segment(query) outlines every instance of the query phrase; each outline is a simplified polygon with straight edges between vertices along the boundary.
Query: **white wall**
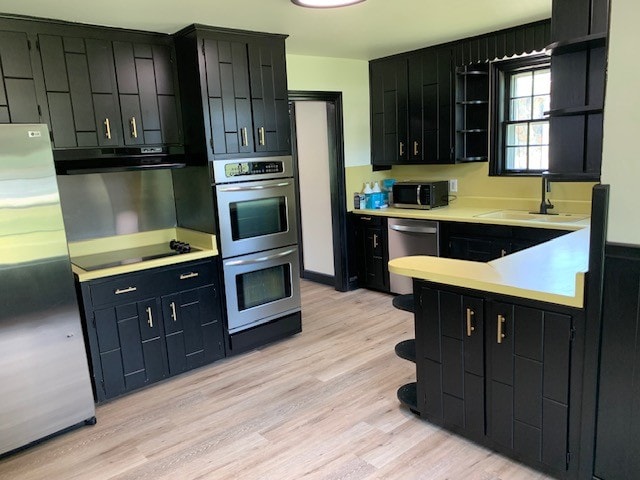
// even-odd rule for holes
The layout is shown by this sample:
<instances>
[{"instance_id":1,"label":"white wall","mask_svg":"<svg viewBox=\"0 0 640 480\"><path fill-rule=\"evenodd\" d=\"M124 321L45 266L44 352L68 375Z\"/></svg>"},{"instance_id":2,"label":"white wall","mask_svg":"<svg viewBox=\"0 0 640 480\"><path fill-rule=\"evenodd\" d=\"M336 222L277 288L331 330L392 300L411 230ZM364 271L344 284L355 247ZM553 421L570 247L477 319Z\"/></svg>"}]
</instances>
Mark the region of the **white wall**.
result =
<instances>
[{"instance_id":1,"label":"white wall","mask_svg":"<svg viewBox=\"0 0 640 480\"><path fill-rule=\"evenodd\" d=\"M345 166L368 165L370 161L369 108L369 95L368 62L359 60L293 55L287 55L287 74L289 90L334 91L342 92Z\"/></svg>"},{"instance_id":2,"label":"white wall","mask_svg":"<svg viewBox=\"0 0 640 480\"><path fill-rule=\"evenodd\" d=\"M607 241L640 245L640 214L638 210L640 203L640 152L638 146L638 136L640 132L640 68L635 54L640 44L640 0L611 0L611 10L607 83L606 90L604 118L602 183L610 185L609 219Z\"/></svg>"},{"instance_id":3,"label":"white wall","mask_svg":"<svg viewBox=\"0 0 640 480\"><path fill-rule=\"evenodd\" d=\"M300 197L301 225L304 270L334 276L334 261L331 204L329 166L329 152L327 124L327 106L325 102L305 101L295 103L295 109Z\"/></svg>"}]
</instances>

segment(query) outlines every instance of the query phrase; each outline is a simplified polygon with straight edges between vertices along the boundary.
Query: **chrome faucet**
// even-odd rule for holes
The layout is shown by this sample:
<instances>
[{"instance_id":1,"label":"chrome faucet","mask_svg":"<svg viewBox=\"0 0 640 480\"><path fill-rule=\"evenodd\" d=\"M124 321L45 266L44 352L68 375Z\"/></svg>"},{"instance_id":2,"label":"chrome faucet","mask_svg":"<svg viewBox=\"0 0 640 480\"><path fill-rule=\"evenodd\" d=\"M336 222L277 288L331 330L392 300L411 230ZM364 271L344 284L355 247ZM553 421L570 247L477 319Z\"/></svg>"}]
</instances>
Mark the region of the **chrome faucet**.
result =
<instances>
[{"instance_id":1,"label":"chrome faucet","mask_svg":"<svg viewBox=\"0 0 640 480\"><path fill-rule=\"evenodd\" d=\"M549 172L546 171L541 174L542 183L541 196L541 201L539 210L538 214L546 214L555 215L558 213L549 212L549 210L554 208L554 206L551 202L550 199L546 198L546 194L550 192L550 181L547 175Z\"/></svg>"}]
</instances>

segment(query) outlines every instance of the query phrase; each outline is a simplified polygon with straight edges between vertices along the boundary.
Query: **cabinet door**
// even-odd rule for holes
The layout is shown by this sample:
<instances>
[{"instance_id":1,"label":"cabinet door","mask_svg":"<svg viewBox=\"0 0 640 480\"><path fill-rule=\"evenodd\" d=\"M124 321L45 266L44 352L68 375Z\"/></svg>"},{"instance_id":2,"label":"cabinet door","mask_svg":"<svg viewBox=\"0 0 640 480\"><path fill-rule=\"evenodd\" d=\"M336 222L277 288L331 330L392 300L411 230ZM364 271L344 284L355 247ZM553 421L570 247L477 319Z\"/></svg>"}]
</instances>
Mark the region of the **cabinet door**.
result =
<instances>
[{"instance_id":1,"label":"cabinet door","mask_svg":"<svg viewBox=\"0 0 640 480\"><path fill-rule=\"evenodd\" d=\"M408 95L407 72L407 60L403 58L386 61L381 61L370 64L371 131L372 145L372 165L387 166L406 162L408 155Z\"/></svg>"},{"instance_id":2,"label":"cabinet door","mask_svg":"<svg viewBox=\"0 0 640 480\"><path fill-rule=\"evenodd\" d=\"M221 319L219 306L220 300L213 284L203 287L185 291L162 297L162 306L165 323L165 335L170 374L173 375L211 362L224 356Z\"/></svg>"},{"instance_id":3,"label":"cabinet door","mask_svg":"<svg viewBox=\"0 0 640 480\"><path fill-rule=\"evenodd\" d=\"M424 404L424 413L431 418L465 432L469 437L479 439L485 435L484 393L484 350L483 299L464 296L454 293L422 287L420 293L418 312L416 316L416 350L418 405Z\"/></svg>"},{"instance_id":4,"label":"cabinet door","mask_svg":"<svg viewBox=\"0 0 640 480\"><path fill-rule=\"evenodd\" d=\"M250 80L255 146L255 152L290 152L290 126L288 105L284 40L276 41L262 41L249 44L249 62Z\"/></svg>"},{"instance_id":5,"label":"cabinet door","mask_svg":"<svg viewBox=\"0 0 640 480\"><path fill-rule=\"evenodd\" d=\"M116 41L113 44L116 76L124 129L124 140L127 145L177 143L180 139L179 119L173 79L170 48L166 46Z\"/></svg>"},{"instance_id":6,"label":"cabinet door","mask_svg":"<svg viewBox=\"0 0 640 480\"><path fill-rule=\"evenodd\" d=\"M550 466L560 471L567 470L568 410L569 373L572 322L570 316L514 305L496 302L492 304L488 318L489 326L487 341L490 354L489 364L490 374L488 385L488 436L497 443L513 450L524 457Z\"/></svg>"},{"instance_id":7,"label":"cabinet door","mask_svg":"<svg viewBox=\"0 0 640 480\"><path fill-rule=\"evenodd\" d=\"M94 317L102 370L101 382L105 398L111 398L156 381L166 376L166 370L163 347L160 336L160 312L155 299L120 305L94 311Z\"/></svg>"},{"instance_id":8,"label":"cabinet door","mask_svg":"<svg viewBox=\"0 0 640 480\"><path fill-rule=\"evenodd\" d=\"M99 146L119 146L123 144L122 126L118 104L113 58L113 50L110 42L106 40L84 39L94 108L94 116Z\"/></svg>"},{"instance_id":9,"label":"cabinet door","mask_svg":"<svg viewBox=\"0 0 640 480\"><path fill-rule=\"evenodd\" d=\"M254 144L249 79L247 44L240 42L233 42L210 39L204 39L205 66L211 129L210 135L212 152L216 154L251 153L255 151Z\"/></svg>"},{"instance_id":10,"label":"cabinet door","mask_svg":"<svg viewBox=\"0 0 640 480\"><path fill-rule=\"evenodd\" d=\"M0 31L0 123L38 123L42 121L38 105L35 83L30 54L31 44L26 33L18 32Z\"/></svg>"}]
</instances>

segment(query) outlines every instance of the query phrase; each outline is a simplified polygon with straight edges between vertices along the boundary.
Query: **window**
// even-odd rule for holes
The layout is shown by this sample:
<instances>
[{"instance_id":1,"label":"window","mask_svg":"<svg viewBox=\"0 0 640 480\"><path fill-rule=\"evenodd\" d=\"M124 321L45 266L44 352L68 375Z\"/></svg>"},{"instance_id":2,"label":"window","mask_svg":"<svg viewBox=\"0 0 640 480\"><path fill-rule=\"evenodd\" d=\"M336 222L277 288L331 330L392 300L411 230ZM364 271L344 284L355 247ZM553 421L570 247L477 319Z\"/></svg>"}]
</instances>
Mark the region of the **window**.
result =
<instances>
[{"instance_id":1,"label":"window","mask_svg":"<svg viewBox=\"0 0 640 480\"><path fill-rule=\"evenodd\" d=\"M544 113L550 109L550 91L551 77L548 57L524 57L518 59L494 63L493 85L495 102L492 126L495 133L492 140L491 163L491 174L496 175L537 175L549 167L549 122Z\"/></svg>"}]
</instances>

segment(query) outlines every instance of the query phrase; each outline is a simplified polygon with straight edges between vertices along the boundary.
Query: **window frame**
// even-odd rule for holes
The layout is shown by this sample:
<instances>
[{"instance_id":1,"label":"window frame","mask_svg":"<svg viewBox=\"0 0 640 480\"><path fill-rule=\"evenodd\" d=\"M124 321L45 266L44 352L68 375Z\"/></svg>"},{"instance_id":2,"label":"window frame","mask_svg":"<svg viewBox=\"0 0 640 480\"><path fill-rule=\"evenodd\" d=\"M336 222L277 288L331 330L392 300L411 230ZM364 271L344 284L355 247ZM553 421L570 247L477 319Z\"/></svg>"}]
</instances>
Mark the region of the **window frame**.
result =
<instances>
[{"instance_id":1,"label":"window frame","mask_svg":"<svg viewBox=\"0 0 640 480\"><path fill-rule=\"evenodd\" d=\"M491 62L491 75L490 79L491 99L491 113L490 124L491 132L489 170L489 176L533 177L540 176L544 170L506 170L505 165L505 148L506 126L509 122L508 118L509 106L507 101L507 95L510 88L506 80L510 75L522 72L550 68L551 64L550 57L545 54L534 54L515 58ZM541 120L548 120L547 116Z\"/></svg>"}]
</instances>

